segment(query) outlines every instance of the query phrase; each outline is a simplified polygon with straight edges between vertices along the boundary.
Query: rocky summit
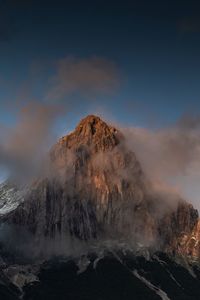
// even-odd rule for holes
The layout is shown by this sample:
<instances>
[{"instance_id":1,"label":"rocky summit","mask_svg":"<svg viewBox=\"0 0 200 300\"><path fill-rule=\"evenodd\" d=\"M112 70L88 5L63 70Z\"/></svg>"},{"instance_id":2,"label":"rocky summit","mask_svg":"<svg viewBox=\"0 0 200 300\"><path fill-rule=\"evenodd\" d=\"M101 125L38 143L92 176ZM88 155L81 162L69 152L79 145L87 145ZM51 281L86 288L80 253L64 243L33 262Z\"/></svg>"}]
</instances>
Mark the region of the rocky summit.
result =
<instances>
[{"instance_id":1,"label":"rocky summit","mask_svg":"<svg viewBox=\"0 0 200 300\"><path fill-rule=\"evenodd\" d=\"M1 228L5 228L12 240L12 234L17 232L18 237L16 244L21 241L31 245L24 249L31 255L42 243L44 253L50 245L54 244L54 249L62 244L62 256L72 241L79 248L94 245L90 258L85 257L84 267L78 280L85 280L83 276L90 276L86 284L93 283L93 274L99 260L104 259L99 266L100 274L109 268L110 276L116 276L111 272L120 271L119 276L126 276L130 285L125 292L121 291L121 299L131 299L134 293L134 286L138 291L138 299L200 299L193 297L189 290L186 294L182 276L177 280L175 258L180 257L182 262L187 263L187 270L190 282L195 277L195 289L197 289L199 272L189 264L198 263L200 256L200 229L198 213L191 205L177 195L169 198L156 191L144 172L134 152L128 146L127 139L120 130L107 124L97 116L91 115L83 119L78 125L73 132L61 138L50 150L49 157L48 172L38 178L22 191L10 182L3 183L0 188L0 216ZM45 298L43 294L43 287L51 294L50 288L47 283L53 281L52 273L56 266L51 264L48 270L43 270L37 271L40 277L35 290L26 279L24 285L29 286L25 299L66 299L57 297L54 289L54 296ZM151 267L154 273L157 268L161 268L163 286L165 286L165 278L172 278L171 289L176 285L177 298L170 297L166 286L163 291L157 287L159 283L158 277L151 280ZM70 265L58 267L62 270L60 274L63 283L65 268L67 278L80 273L73 261ZM67 299L119 299L110 297L110 287L108 286L109 293L104 295L100 291L96 294L92 294L91 298L74 296ZM8 255L6 244L2 242L2 259L8 264L14 259ZM105 245L108 240L112 250L103 250L103 257L98 245ZM12 299L18 298L18 294L12 285ZM163 266L167 266L167 261L173 270L168 272ZM107 280L101 276L97 285L98 290L101 286L101 280ZM14 275L9 277L15 278L19 272L15 270ZM138 261L142 262L142 274ZM136 260L144 254L144 259ZM148 289L152 298L148 298ZM106 251L110 253L107 260ZM152 258L155 253L159 253L156 257ZM127 266L127 258L131 266ZM81 290L83 283L79 281ZM200 295L197 290L195 295ZM18 249L22 248L21 244Z\"/></svg>"}]
</instances>

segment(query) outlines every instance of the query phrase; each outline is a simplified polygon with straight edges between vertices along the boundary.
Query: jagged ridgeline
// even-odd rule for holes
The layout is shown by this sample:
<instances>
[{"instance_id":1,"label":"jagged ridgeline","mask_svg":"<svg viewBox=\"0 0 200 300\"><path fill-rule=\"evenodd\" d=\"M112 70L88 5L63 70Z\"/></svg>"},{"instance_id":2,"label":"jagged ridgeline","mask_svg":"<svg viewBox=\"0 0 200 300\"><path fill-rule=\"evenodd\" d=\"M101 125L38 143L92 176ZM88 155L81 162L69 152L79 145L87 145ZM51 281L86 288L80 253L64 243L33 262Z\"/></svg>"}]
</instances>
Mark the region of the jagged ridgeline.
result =
<instances>
[{"instance_id":1,"label":"jagged ridgeline","mask_svg":"<svg viewBox=\"0 0 200 300\"><path fill-rule=\"evenodd\" d=\"M176 251L198 256L199 252L198 237L198 213L192 206L178 197L174 197L173 203L154 193L151 184L146 177L136 156L128 147L124 135L117 129L108 125L97 116L90 115L81 121L73 132L61 138L52 148L50 152L50 163L48 175L33 182L23 194L23 199L19 199L19 191L15 191L9 184L2 185L0 203L1 222L8 224L17 225L18 230L22 228L32 233L37 238L48 237L53 239L59 236L60 238L73 237L87 241L100 238L123 239L134 245L141 244L148 247L153 247L172 252ZM17 192L17 204L11 205ZM6 195L8 195L9 200L6 204ZM6 205L10 205L7 210Z\"/></svg>"}]
</instances>

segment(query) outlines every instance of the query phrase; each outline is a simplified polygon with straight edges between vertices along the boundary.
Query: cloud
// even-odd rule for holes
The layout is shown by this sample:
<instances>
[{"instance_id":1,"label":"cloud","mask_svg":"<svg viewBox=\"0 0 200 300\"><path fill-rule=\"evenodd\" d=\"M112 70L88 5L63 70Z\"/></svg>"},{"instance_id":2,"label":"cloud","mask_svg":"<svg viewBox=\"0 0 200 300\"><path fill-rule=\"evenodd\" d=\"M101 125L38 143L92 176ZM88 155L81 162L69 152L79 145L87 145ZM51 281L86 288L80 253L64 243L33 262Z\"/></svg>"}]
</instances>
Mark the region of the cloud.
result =
<instances>
[{"instance_id":1,"label":"cloud","mask_svg":"<svg viewBox=\"0 0 200 300\"><path fill-rule=\"evenodd\" d=\"M30 102L19 111L17 121L14 127L10 128L3 127L0 131L1 140L0 147L0 163L8 168L11 172L12 176L16 176L24 180L30 177L37 176L39 171L44 167L44 163L47 151L52 142L52 129L56 120L63 112L58 105L47 105L35 102Z\"/></svg>"},{"instance_id":2,"label":"cloud","mask_svg":"<svg viewBox=\"0 0 200 300\"><path fill-rule=\"evenodd\" d=\"M177 23L177 27L179 32L184 33L199 33L200 31L200 22L199 17L197 17L193 16L193 17L184 18L179 20Z\"/></svg>"},{"instance_id":3,"label":"cloud","mask_svg":"<svg viewBox=\"0 0 200 300\"><path fill-rule=\"evenodd\" d=\"M70 94L78 93L83 96L84 95L88 96L89 95L96 96L97 94L101 94L110 93L118 87L119 81L119 74L117 69L114 63L104 58L94 56L89 58L83 59L71 57L66 57L57 61L56 64L56 68L54 76L50 79L51 87L48 92L47 99L61 99L66 96Z\"/></svg>"},{"instance_id":4,"label":"cloud","mask_svg":"<svg viewBox=\"0 0 200 300\"><path fill-rule=\"evenodd\" d=\"M173 127L158 130L154 130L143 128L139 128L135 127L123 129L122 130L129 146L135 153L145 173L152 182L155 188L163 190L163 185L165 192L168 190L172 193L178 193L187 198L196 207L200 210L200 204L192 193L187 193L188 189L191 189L192 185L194 189L198 188L193 186L195 177L200 173L200 120L199 116L183 116Z\"/></svg>"}]
</instances>

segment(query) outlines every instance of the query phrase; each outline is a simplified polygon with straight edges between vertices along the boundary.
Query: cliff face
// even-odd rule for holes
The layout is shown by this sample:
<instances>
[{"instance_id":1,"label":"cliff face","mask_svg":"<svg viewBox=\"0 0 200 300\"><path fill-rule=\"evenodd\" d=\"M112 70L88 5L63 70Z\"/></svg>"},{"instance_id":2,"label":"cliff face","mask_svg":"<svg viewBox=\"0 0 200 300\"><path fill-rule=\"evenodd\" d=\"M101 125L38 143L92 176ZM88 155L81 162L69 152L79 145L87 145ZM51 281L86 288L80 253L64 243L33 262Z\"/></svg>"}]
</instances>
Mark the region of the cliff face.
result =
<instances>
[{"instance_id":1,"label":"cliff face","mask_svg":"<svg viewBox=\"0 0 200 300\"><path fill-rule=\"evenodd\" d=\"M13 224L21 225L29 230L38 237L47 236L54 237L58 235L64 236L68 235L86 240L99 237L123 238L134 244L142 244L146 246L156 246L172 251L199 252L188 246L191 235L195 234L199 239L198 213L192 206L179 199L175 199L173 205L169 205L166 200L156 198L152 192L139 163L134 153L130 151L123 136L120 131L108 125L96 116L88 116L79 123L74 132L60 139L57 144L52 147L50 154L51 165L48 178L38 180L32 185L23 202L14 210L4 217L4 221Z\"/></svg>"}]
</instances>

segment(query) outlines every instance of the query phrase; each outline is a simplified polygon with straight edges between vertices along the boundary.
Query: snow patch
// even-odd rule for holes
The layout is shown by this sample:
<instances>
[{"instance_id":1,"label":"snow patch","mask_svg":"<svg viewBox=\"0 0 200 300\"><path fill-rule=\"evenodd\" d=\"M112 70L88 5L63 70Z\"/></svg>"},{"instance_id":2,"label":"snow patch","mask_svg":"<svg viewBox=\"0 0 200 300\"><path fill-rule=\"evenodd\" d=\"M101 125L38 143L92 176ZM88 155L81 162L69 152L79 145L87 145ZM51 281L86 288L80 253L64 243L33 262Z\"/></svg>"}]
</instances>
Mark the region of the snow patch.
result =
<instances>
[{"instance_id":1,"label":"snow patch","mask_svg":"<svg viewBox=\"0 0 200 300\"><path fill-rule=\"evenodd\" d=\"M0 185L0 216L9 213L14 210L18 207L20 203L24 201L23 192L18 190L13 186L10 185L5 182L1 184Z\"/></svg>"},{"instance_id":2,"label":"snow patch","mask_svg":"<svg viewBox=\"0 0 200 300\"><path fill-rule=\"evenodd\" d=\"M140 280L148 287L152 290L158 295L160 296L162 300L170 300L170 299L165 292L154 285L149 281L145 278L139 275L137 270L134 270L133 273L136 277Z\"/></svg>"}]
</instances>

